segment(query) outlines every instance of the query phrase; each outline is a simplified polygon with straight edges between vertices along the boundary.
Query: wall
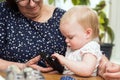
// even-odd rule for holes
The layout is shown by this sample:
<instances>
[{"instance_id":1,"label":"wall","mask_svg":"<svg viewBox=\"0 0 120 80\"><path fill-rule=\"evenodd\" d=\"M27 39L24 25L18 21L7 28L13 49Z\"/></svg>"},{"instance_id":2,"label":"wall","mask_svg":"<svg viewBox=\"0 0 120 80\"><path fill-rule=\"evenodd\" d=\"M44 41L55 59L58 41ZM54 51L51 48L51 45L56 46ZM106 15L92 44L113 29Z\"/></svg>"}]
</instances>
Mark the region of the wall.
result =
<instances>
[{"instance_id":1,"label":"wall","mask_svg":"<svg viewBox=\"0 0 120 80\"><path fill-rule=\"evenodd\" d=\"M120 0L110 0L110 17L109 15L110 19L110 24L115 33L115 42L114 40L115 47L114 45L111 59L112 63L113 62L120 64Z\"/></svg>"}]
</instances>

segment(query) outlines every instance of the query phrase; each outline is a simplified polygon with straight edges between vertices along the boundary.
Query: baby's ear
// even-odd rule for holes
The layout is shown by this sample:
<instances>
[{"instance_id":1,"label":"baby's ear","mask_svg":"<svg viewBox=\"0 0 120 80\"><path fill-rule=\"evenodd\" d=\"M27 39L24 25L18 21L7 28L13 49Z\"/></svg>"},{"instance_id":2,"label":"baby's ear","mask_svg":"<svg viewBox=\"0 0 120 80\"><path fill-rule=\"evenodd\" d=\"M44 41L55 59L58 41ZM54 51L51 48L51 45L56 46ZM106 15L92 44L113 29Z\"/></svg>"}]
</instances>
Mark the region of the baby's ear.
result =
<instances>
[{"instance_id":1,"label":"baby's ear","mask_svg":"<svg viewBox=\"0 0 120 80\"><path fill-rule=\"evenodd\" d=\"M86 38L88 38L92 37L92 29L91 28L87 28L86 31Z\"/></svg>"}]
</instances>

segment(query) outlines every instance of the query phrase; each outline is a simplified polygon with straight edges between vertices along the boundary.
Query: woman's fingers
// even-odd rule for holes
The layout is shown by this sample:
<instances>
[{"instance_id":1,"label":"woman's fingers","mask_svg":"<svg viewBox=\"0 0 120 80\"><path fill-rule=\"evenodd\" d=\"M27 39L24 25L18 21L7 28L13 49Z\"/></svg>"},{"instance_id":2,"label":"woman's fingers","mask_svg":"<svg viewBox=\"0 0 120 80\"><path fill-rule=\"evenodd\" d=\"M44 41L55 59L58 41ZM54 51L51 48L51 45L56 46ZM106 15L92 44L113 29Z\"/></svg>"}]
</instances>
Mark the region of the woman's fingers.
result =
<instances>
[{"instance_id":1,"label":"woman's fingers","mask_svg":"<svg viewBox=\"0 0 120 80\"><path fill-rule=\"evenodd\" d=\"M102 67L105 67L105 65L108 61L108 59L103 55L100 61L99 68L102 69Z\"/></svg>"},{"instance_id":2,"label":"woman's fingers","mask_svg":"<svg viewBox=\"0 0 120 80\"><path fill-rule=\"evenodd\" d=\"M104 75L103 75L105 79L115 79L120 80L120 72L115 72L117 73L104 73Z\"/></svg>"},{"instance_id":3,"label":"woman's fingers","mask_svg":"<svg viewBox=\"0 0 120 80\"><path fill-rule=\"evenodd\" d=\"M106 68L105 64L102 64L102 66L100 66L98 70L98 74L103 77L103 75L105 72Z\"/></svg>"},{"instance_id":4,"label":"woman's fingers","mask_svg":"<svg viewBox=\"0 0 120 80\"><path fill-rule=\"evenodd\" d=\"M111 73L120 72L120 65L113 63L109 64L107 64L106 67L106 71Z\"/></svg>"},{"instance_id":5,"label":"woman's fingers","mask_svg":"<svg viewBox=\"0 0 120 80\"><path fill-rule=\"evenodd\" d=\"M98 74L103 77L103 73L105 73L106 69L106 63L108 63L108 59L103 55L100 61L100 64L98 68L100 68L98 70Z\"/></svg>"},{"instance_id":6,"label":"woman's fingers","mask_svg":"<svg viewBox=\"0 0 120 80\"><path fill-rule=\"evenodd\" d=\"M51 67L47 67L45 68L38 65L37 64L40 59L40 56L36 56L36 57L30 60L26 63L26 66L28 66L34 69L39 70L42 72L49 72L53 70Z\"/></svg>"},{"instance_id":7,"label":"woman's fingers","mask_svg":"<svg viewBox=\"0 0 120 80\"><path fill-rule=\"evenodd\" d=\"M40 70L42 72L49 72L53 70L53 68L49 67L44 67L46 68L36 65L32 65L28 66L34 68L32 69Z\"/></svg>"},{"instance_id":8,"label":"woman's fingers","mask_svg":"<svg viewBox=\"0 0 120 80\"><path fill-rule=\"evenodd\" d=\"M103 75L103 76L105 79L106 80L120 80L120 65L113 63L110 62L106 64L106 71Z\"/></svg>"},{"instance_id":9,"label":"woman's fingers","mask_svg":"<svg viewBox=\"0 0 120 80\"><path fill-rule=\"evenodd\" d=\"M36 57L30 60L26 63L26 66L30 66L30 65L38 63L39 59L40 61L40 56L36 56Z\"/></svg>"}]
</instances>

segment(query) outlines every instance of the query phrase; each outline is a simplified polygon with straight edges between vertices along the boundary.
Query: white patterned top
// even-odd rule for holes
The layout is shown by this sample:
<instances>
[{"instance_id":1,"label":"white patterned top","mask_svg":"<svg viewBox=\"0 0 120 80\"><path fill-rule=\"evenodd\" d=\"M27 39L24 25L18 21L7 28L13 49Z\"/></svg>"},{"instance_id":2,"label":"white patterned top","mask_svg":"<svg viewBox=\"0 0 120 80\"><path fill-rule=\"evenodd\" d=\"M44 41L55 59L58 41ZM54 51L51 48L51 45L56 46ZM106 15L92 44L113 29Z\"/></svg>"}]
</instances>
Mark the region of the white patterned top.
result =
<instances>
[{"instance_id":1,"label":"white patterned top","mask_svg":"<svg viewBox=\"0 0 120 80\"><path fill-rule=\"evenodd\" d=\"M89 53L90 53L96 56L97 60L96 68L95 69L92 75L92 76L96 76L97 70L97 68L99 64L100 58L101 60L102 52L100 50L100 46L96 41L92 41L88 43L80 49L73 51L69 48L67 48L67 51L65 57L70 60L77 61L81 61L84 54ZM64 74L74 74L74 73L70 71L66 66L65 69L63 73Z\"/></svg>"}]
</instances>

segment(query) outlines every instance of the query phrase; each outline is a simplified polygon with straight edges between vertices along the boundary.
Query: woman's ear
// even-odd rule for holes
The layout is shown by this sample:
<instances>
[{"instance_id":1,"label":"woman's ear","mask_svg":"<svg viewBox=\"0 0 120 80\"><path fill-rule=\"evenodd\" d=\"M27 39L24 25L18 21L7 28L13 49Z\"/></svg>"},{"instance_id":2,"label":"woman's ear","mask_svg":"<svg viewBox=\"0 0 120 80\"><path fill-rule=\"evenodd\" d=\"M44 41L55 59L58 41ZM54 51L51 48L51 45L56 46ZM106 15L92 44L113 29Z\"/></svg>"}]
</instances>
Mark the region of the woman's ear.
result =
<instances>
[{"instance_id":1,"label":"woman's ear","mask_svg":"<svg viewBox=\"0 0 120 80\"><path fill-rule=\"evenodd\" d=\"M91 28L87 28L85 32L86 35L85 36L86 38L90 38L92 35L92 29Z\"/></svg>"}]
</instances>

